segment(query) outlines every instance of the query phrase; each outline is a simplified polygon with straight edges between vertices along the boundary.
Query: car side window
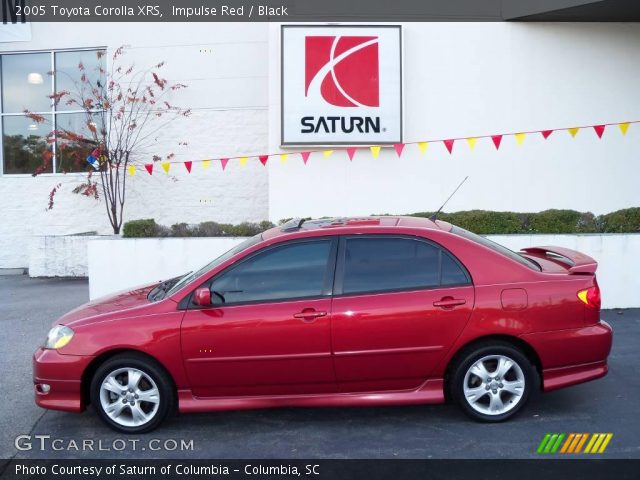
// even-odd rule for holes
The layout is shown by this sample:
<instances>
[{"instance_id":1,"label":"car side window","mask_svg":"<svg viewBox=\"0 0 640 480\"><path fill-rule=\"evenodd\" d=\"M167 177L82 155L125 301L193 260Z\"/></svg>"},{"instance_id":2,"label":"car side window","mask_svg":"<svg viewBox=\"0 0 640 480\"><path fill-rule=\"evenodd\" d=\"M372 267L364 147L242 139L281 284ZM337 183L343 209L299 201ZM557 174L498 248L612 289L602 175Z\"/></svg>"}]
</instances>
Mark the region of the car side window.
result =
<instances>
[{"instance_id":1,"label":"car side window","mask_svg":"<svg viewBox=\"0 0 640 480\"><path fill-rule=\"evenodd\" d=\"M212 299L215 303L231 304L303 298L322 296L331 248L331 239L292 243L271 248L254 256L216 277L211 283Z\"/></svg>"},{"instance_id":2,"label":"car side window","mask_svg":"<svg viewBox=\"0 0 640 480\"><path fill-rule=\"evenodd\" d=\"M437 287L443 285L464 284L469 283L467 276L461 268L449 255L436 245L416 239L397 237L388 238L376 237L367 237L363 238L347 238L345 246L342 294L406 290Z\"/></svg>"}]
</instances>

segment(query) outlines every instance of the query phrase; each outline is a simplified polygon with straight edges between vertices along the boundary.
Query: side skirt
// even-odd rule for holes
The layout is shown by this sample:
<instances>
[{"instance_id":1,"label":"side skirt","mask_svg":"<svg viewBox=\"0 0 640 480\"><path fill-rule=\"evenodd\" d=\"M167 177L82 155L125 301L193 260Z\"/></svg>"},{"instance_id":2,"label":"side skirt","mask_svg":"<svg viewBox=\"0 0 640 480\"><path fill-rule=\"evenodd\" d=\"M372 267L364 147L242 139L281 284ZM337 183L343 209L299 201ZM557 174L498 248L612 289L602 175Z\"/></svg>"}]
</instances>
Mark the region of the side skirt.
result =
<instances>
[{"instance_id":1,"label":"side skirt","mask_svg":"<svg viewBox=\"0 0 640 480\"><path fill-rule=\"evenodd\" d=\"M443 379L429 379L419 389L415 390L351 393L340 393L284 396L228 397L194 397L189 389L178 390L179 409L180 413L270 408L285 407L351 407L358 406L367 407L378 406L444 403Z\"/></svg>"}]
</instances>

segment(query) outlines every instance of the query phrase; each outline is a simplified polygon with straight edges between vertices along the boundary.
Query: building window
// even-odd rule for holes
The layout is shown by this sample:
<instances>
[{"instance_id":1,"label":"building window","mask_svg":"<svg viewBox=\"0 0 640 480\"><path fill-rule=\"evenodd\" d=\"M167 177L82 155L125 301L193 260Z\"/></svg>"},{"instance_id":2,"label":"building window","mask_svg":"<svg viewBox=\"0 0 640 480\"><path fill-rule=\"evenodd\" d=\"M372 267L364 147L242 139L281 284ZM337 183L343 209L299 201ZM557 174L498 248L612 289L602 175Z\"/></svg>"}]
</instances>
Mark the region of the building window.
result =
<instances>
[{"instance_id":1,"label":"building window","mask_svg":"<svg viewBox=\"0 0 640 480\"><path fill-rule=\"evenodd\" d=\"M87 113L74 104L68 105L64 100L56 106L51 97L55 92L68 91L74 94L79 93L81 74L87 75L93 85L104 85L105 58L103 49L87 49L83 50L35 52L31 53L4 53L0 55L1 123L1 174L33 174L37 169L42 173L84 172L89 166L79 157L73 158L68 152L59 148L58 140L52 132L58 129L66 129L76 133L84 133ZM37 124L23 114L25 110L42 115L46 121ZM81 63L85 69L78 68Z\"/></svg>"}]
</instances>

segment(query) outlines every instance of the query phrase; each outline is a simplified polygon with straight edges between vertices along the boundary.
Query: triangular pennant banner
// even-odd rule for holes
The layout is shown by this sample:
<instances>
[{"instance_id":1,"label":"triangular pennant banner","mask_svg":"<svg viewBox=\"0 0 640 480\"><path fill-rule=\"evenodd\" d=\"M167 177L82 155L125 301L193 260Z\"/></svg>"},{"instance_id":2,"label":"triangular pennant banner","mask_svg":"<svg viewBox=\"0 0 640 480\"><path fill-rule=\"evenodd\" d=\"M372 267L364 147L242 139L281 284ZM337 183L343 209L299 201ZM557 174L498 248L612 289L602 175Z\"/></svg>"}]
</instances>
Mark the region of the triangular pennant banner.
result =
<instances>
[{"instance_id":1,"label":"triangular pennant banner","mask_svg":"<svg viewBox=\"0 0 640 480\"><path fill-rule=\"evenodd\" d=\"M153 171L153 164L146 164L144 165L146 170L149 174L150 175L152 175Z\"/></svg>"},{"instance_id":2,"label":"triangular pennant banner","mask_svg":"<svg viewBox=\"0 0 640 480\"><path fill-rule=\"evenodd\" d=\"M428 147L428 142L418 142L418 146L421 153L421 154L425 154L426 151Z\"/></svg>"},{"instance_id":3,"label":"triangular pennant banner","mask_svg":"<svg viewBox=\"0 0 640 480\"><path fill-rule=\"evenodd\" d=\"M204 170L208 169L209 168L211 164L211 160L203 160L202 162L202 166Z\"/></svg>"},{"instance_id":4,"label":"triangular pennant banner","mask_svg":"<svg viewBox=\"0 0 640 480\"><path fill-rule=\"evenodd\" d=\"M502 137L502 135L495 135L491 136L492 141L496 149L499 149L501 143Z\"/></svg>"},{"instance_id":5,"label":"triangular pennant banner","mask_svg":"<svg viewBox=\"0 0 640 480\"><path fill-rule=\"evenodd\" d=\"M352 147L348 148L347 147L346 151L350 161L352 161L357 149Z\"/></svg>"},{"instance_id":6,"label":"triangular pennant banner","mask_svg":"<svg viewBox=\"0 0 640 480\"><path fill-rule=\"evenodd\" d=\"M306 165L310 156L311 152L307 152L309 151L305 152L301 152L300 154L302 158L305 165Z\"/></svg>"},{"instance_id":7,"label":"triangular pennant banner","mask_svg":"<svg viewBox=\"0 0 640 480\"><path fill-rule=\"evenodd\" d=\"M189 174L190 172L191 174L192 165L192 161L185 161L184 164L185 167Z\"/></svg>"},{"instance_id":8,"label":"triangular pennant banner","mask_svg":"<svg viewBox=\"0 0 640 480\"><path fill-rule=\"evenodd\" d=\"M594 129L599 138L601 139L603 134L605 130L605 125L597 125L593 126Z\"/></svg>"},{"instance_id":9,"label":"triangular pennant banner","mask_svg":"<svg viewBox=\"0 0 640 480\"><path fill-rule=\"evenodd\" d=\"M370 148L373 158L378 158L381 148L380 146L371 146Z\"/></svg>"},{"instance_id":10,"label":"triangular pennant banner","mask_svg":"<svg viewBox=\"0 0 640 480\"><path fill-rule=\"evenodd\" d=\"M263 166L266 166L267 162L269 158L269 156L267 155L263 155L258 157L260 162L261 162Z\"/></svg>"},{"instance_id":11,"label":"triangular pennant banner","mask_svg":"<svg viewBox=\"0 0 640 480\"><path fill-rule=\"evenodd\" d=\"M399 158L402 154L402 152L405 146L404 144L400 143L398 144L394 144L394 148Z\"/></svg>"},{"instance_id":12,"label":"triangular pennant banner","mask_svg":"<svg viewBox=\"0 0 640 480\"><path fill-rule=\"evenodd\" d=\"M324 158L327 158L333 154L333 150L324 150L323 153Z\"/></svg>"},{"instance_id":13,"label":"triangular pennant banner","mask_svg":"<svg viewBox=\"0 0 640 480\"><path fill-rule=\"evenodd\" d=\"M281 164L285 164L286 163L288 158L288 154L280 154L280 160Z\"/></svg>"},{"instance_id":14,"label":"triangular pennant banner","mask_svg":"<svg viewBox=\"0 0 640 480\"><path fill-rule=\"evenodd\" d=\"M135 175L136 169L136 168L133 164L129 164L127 168L128 172L131 176Z\"/></svg>"},{"instance_id":15,"label":"triangular pennant banner","mask_svg":"<svg viewBox=\"0 0 640 480\"><path fill-rule=\"evenodd\" d=\"M164 162L163 164L162 162L162 167L166 174L167 173L168 175L170 168L171 164L168 162Z\"/></svg>"},{"instance_id":16,"label":"triangular pennant banner","mask_svg":"<svg viewBox=\"0 0 640 480\"><path fill-rule=\"evenodd\" d=\"M223 171L224 171L229 161L229 158L220 158L221 167Z\"/></svg>"},{"instance_id":17,"label":"triangular pennant banner","mask_svg":"<svg viewBox=\"0 0 640 480\"><path fill-rule=\"evenodd\" d=\"M575 127L573 128L569 128L568 131L569 132L571 136L575 138L579 130L579 128Z\"/></svg>"},{"instance_id":18,"label":"triangular pennant banner","mask_svg":"<svg viewBox=\"0 0 640 480\"><path fill-rule=\"evenodd\" d=\"M477 138L475 137L469 137L471 138L467 138L466 140L471 150L474 150L475 146L477 142Z\"/></svg>"},{"instance_id":19,"label":"triangular pennant banner","mask_svg":"<svg viewBox=\"0 0 640 480\"><path fill-rule=\"evenodd\" d=\"M247 156L242 156L244 157L240 157L239 161L239 165L242 167L243 167L247 164L249 157Z\"/></svg>"},{"instance_id":20,"label":"triangular pennant banner","mask_svg":"<svg viewBox=\"0 0 640 480\"><path fill-rule=\"evenodd\" d=\"M618 125L622 135L626 135L628 129L630 124L628 123L630 122L623 122Z\"/></svg>"},{"instance_id":21,"label":"triangular pennant banner","mask_svg":"<svg viewBox=\"0 0 640 480\"><path fill-rule=\"evenodd\" d=\"M540 132L545 140L553 133L553 130L544 130Z\"/></svg>"},{"instance_id":22,"label":"triangular pennant banner","mask_svg":"<svg viewBox=\"0 0 640 480\"><path fill-rule=\"evenodd\" d=\"M516 140L518 145L522 145L526 137L526 133L516 133L515 136Z\"/></svg>"},{"instance_id":23,"label":"triangular pennant banner","mask_svg":"<svg viewBox=\"0 0 640 480\"><path fill-rule=\"evenodd\" d=\"M443 140L443 142L446 148L451 155L453 150L454 144L454 139L446 139L448 140Z\"/></svg>"}]
</instances>

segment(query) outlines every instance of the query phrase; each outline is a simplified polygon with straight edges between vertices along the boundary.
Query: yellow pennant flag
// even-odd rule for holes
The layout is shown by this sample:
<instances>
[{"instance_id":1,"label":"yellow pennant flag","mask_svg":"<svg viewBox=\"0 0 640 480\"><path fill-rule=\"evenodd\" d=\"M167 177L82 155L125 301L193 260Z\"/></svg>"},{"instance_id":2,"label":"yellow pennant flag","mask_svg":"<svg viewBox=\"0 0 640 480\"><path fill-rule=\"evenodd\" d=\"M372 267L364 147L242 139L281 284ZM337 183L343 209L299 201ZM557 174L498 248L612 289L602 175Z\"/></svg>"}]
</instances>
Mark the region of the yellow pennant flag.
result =
<instances>
[{"instance_id":1,"label":"yellow pennant flag","mask_svg":"<svg viewBox=\"0 0 640 480\"><path fill-rule=\"evenodd\" d=\"M249 157L245 156L239 159L239 164L242 168L243 167L247 164Z\"/></svg>"},{"instance_id":2,"label":"yellow pennant flag","mask_svg":"<svg viewBox=\"0 0 640 480\"><path fill-rule=\"evenodd\" d=\"M426 151L428 147L428 142L418 142L418 146L421 153L421 154L425 154Z\"/></svg>"},{"instance_id":3,"label":"yellow pennant flag","mask_svg":"<svg viewBox=\"0 0 640 480\"><path fill-rule=\"evenodd\" d=\"M127 166L128 172L131 176L135 175L136 167L134 165L130 164Z\"/></svg>"},{"instance_id":4,"label":"yellow pennant flag","mask_svg":"<svg viewBox=\"0 0 640 480\"><path fill-rule=\"evenodd\" d=\"M286 163L288 159L288 154L280 154L280 160L281 164L286 164Z\"/></svg>"},{"instance_id":5,"label":"yellow pennant flag","mask_svg":"<svg viewBox=\"0 0 640 480\"><path fill-rule=\"evenodd\" d=\"M630 124L628 123L630 122L623 122L625 123L621 123L618 125L622 135L626 135L628 129Z\"/></svg>"},{"instance_id":6,"label":"yellow pennant flag","mask_svg":"<svg viewBox=\"0 0 640 480\"><path fill-rule=\"evenodd\" d=\"M569 128L568 130L571 135L571 136L575 138L579 130L579 128L575 127L573 128Z\"/></svg>"},{"instance_id":7,"label":"yellow pennant flag","mask_svg":"<svg viewBox=\"0 0 640 480\"><path fill-rule=\"evenodd\" d=\"M469 137L471 138L467 138L466 140L471 150L474 150L475 146L477 142L477 138L475 137Z\"/></svg>"},{"instance_id":8,"label":"yellow pennant flag","mask_svg":"<svg viewBox=\"0 0 640 480\"><path fill-rule=\"evenodd\" d=\"M518 145L522 145L525 139L526 135L526 133L516 133L515 136Z\"/></svg>"},{"instance_id":9,"label":"yellow pennant flag","mask_svg":"<svg viewBox=\"0 0 640 480\"><path fill-rule=\"evenodd\" d=\"M323 154L324 158L327 158L333 154L333 150L326 150L322 152L324 153Z\"/></svg>"},{"instance_id":10,"label":"yellow pennant flag","mask_svg":"<svg viewBox=\"0 0 640 480\"><path fill-rule=\"evenodd\" d=\"M170 165L172 165L168 162L165 162L161 164L164 171L168 174L170 169Z\"/></svg>"},{"instance_id":11,"label":"yellow pennant flag","mask_svg":"<svg viewBox=\"0 0 640 480\"><path fill-rule=\"evenodd\" d=\"M378 158L381 148L380 146L371 146L370 148L373 158Z\"/></svg>"},{"instance_id":12,"label":"yellow pennant flag","mask_svg":"<svg viewBox=\"0 0 640 480\"><path fill-rule=\"evenodd\" d=\"M203 169L205 169L205 170L209 168L211 164L211 160L203 160L202 163Z\"/></svg>"}]
</instances>

